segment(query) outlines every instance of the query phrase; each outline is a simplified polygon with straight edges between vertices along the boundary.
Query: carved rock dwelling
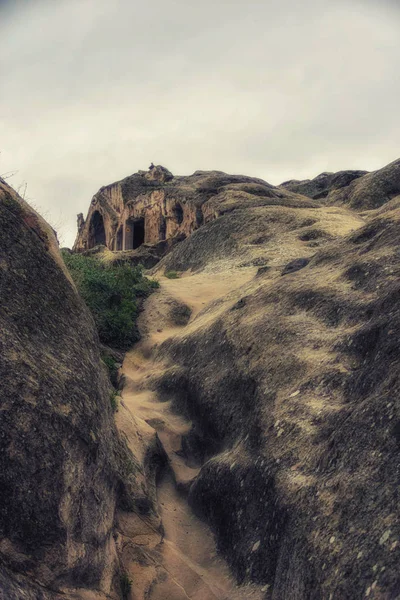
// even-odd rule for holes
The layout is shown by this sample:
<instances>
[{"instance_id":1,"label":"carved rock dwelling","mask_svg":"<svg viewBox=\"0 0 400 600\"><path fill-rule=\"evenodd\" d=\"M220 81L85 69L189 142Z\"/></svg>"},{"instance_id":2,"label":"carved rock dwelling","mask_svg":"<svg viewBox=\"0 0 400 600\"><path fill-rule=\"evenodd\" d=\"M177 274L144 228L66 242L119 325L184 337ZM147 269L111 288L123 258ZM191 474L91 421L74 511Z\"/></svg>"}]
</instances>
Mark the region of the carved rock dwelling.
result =
<instances>
[{"instance_id":1,"label":"carved rock dwelling","mask_svg":"<svg viewBox=\"0 0 400 600\"><path fill-rule=\"evenodd\" d=\"M86 220L82 214L78 214L78 234L73 250L86 250L99 245L104 245L114 251L129 250L136 249L144 243L151 244L171 238L180 233L188 235L203 223L203 214L198 202L189 202L177 180L189 178L176 178L163 166L153 166L147 171L141 171L120 181L101 188L92 199Z\"/></svg>"}]
</instances>

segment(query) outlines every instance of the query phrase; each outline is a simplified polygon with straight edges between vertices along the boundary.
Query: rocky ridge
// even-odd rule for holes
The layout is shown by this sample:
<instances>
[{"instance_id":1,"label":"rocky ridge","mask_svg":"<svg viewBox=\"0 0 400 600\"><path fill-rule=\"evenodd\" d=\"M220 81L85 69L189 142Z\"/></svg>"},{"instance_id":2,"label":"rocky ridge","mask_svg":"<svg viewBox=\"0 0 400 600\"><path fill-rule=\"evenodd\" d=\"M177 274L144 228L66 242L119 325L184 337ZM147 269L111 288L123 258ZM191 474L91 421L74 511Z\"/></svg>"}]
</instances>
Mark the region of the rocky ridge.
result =
<instances>
[{"instance_id":1,"label":"rocky ridge","mask_svg":"<svg viewBox=\"0 0 400 600\"><path fill-rule=\"evenodd\" d=\"M0 186L0 375L1 393L0 432L0 597L9 600L45 598L119 598L119 565L113 532L115 513L117 506L140 507L145 493L147 506L151 510L151 478L145 476L145 465L130 453L124 440L118 436L110 403L110 385L105 367L100 358L99 342L92 318L76 290L61 258L54 233L44 220L2 180Z\"/></svg>"},{"instance_id":2,"label":"rocky ridge","mask_svg":"<svg viewBox=\"0 0 400 600\"><path fill-rule=\"evenodd\" d=\"M114 523L93 519L90 539L80 509L78 522L71 516L89 492L84 485L71 495L66 530L71 532L54 540L50 555L35 553L28 544L19 563L8 539L22 549L27 532L19 530L14 520L2 545L2 578L11 597L46 598L75 586L75 598L89 598L94 589L119 597L115 577L121 568L132 580L130 599L255 597L263 600L358 598L395 599L400 595L398 483L400 460L399 354L397 348L400 317L398 306L400 160L374 173L322 177L324 185L305 184L312 199L291 189L293 182L276 188L260 180L201 171L187 178L167 177L156 185L202 208L203 223L177 240L151 251L159 261L152 268L162 287L147 300L140 322L143 339L126 357L122 370L126 380L115 432L103 384L93 398L93 386L87 389L85 360L99 365L90 321L82 369L76 367L67 389L83 389L103 429L93 463L77 450L76 459L93 466L101 486L105 478L112 492L98 486L100 514L115 515ZM186 497L195 514L213 529L217 551L236 578L235 585L222 577L219 583L204 556L188 554L183 527L191 528L198 547L203 545L199 527L181 517ZM3 288L21 300L21 315L27 314L27 295L20 283L27 275L10 251L19 245L9 239L2 247ZM4 311L3 330L9 330L14 361L39 327L50 337L45 314L28 329L23 317ZM69 346L72 354L55 354L54 386L61 380L74 352L75 337L64 322L54 321L51 336L60 331L56 347ZM6 410L7 451L23 465L27 459L27 450L15 452L17 415L36 413L29 403L22 411ZM87 320L88 316L58 263L57 270L71 318ZM117 459L104 470L105 456L114 456L110 448L120 448L121 439L129 446L133 468L122 476ZM87 436L99 433L86 406L76 400L70 412ZM57 263L57 248L43 249L43 233L32 233L32 213L21 230ZM48 480L35 478L37 493L50 497L52 517L62 501L50 491ZM85 551L74 554L78 569L62 554L71 539L81 540ZM77 428L67 437L60 455L63 461L83 433ZM34 350L34 365L39 365L56 351L41 343ZM50 305L55 307L59 289L45 271L40 280L52 289ZM16 486L21 467L12 462L7 484ZM85 567L89 559L100 564L95 579L87 578ZM141 249L113 254L115 260L135 260ZM10 357L5 372L14 379L18 369ZM48 416L45 431L39 428L36 439L48 438ZM106 556L115 557L113 569L106 570ZM39 447L34 446L37 460L46 464ZM164 506L172 498L180 516L173 517L174 505ZM36 396L45 402L45 391L39 386ZM18 509L22 518L28 507L21 501ZM90 540L100 535L102 543L95 542L93 555ZM177 271L178 279L169 279L168 272ZM30 467L23 476L29 481Z\"/></svg>"}]
</instances>

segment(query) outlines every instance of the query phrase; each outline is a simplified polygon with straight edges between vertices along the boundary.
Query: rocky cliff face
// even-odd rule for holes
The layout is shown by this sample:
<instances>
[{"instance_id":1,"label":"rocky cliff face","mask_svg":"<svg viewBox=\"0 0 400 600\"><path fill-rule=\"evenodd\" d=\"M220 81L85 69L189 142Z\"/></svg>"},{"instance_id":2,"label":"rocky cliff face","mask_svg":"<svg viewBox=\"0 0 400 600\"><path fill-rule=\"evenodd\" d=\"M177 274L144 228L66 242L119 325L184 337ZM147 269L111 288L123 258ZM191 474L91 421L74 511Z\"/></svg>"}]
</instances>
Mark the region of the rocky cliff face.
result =
<instances>
[{"instance_id":1,"label":"rocky cliff face","mask_svg":"<svg viewBox=\"0 0 400 600\"><path fill-rule=\"evenodd\" d=\"M0 286L3 301L0 308L2 409L0 525L0 587L9 598L83 598L118 597L118 563L133 581L130 600L199 599L323 600L364 598L390 600L400 597L399 560L400 544L398 486L400 463L399 253L400 193L399 160L375 173L347 172L275 187L260 180L214 172L176 178L159 166L101 190L82 225L76 248L82 249L84 240L104 232L106 245L133 214L133 225L152 213L138 256L163 219L171 218L166 240L148 249L162 287L147 300L139 323L143 339L127 356L123 367L126 383L115 427L110 409L106 376L101 367L93 325L62 266L51 230L2 182L1 191ZM232 582L223 564L209 559L215 550L204 528L204 521L213 529L218 550L237 579ZM164 276L177 270L177 280Z\"/></svg>"},{"instance_id":2,"label":"rocky cliff face","mask_svg":"<svg viewBox=\"0 0 400 600\"><path fill-rule=\"evenodd\" d=\"M204 224L228 210L236 209L247 200L250 204L254 203L254 196L259 197L265 205L267 198L287 198L298 195L331 204L347 204L356 209L369 209L378 207L399 194L399 160L372 174L365 171L343 171L336 173L323 173L311 180L300 181L294 180L284 182L277 189L261 180L247 177L233 176L218 172L195 172L192 176L175 177L163 166L151 167L149 171L141 171L120 181L101 188L92 200L86 220L78 214L78 234L74 247L78 251L87 250L99 245L104 245L114 251L138 249L143 244L148 247L167 240L182 239L190 235ZM217 208L221 206L222 212Z\"/></svg>"},{"instance_id":3,"label":"rocky cliff face","mask_svg":"<svg viewBox=\"0 0 400 600\"><path fill-rule=\"evenodd\" d=\"M378 172L362 176L340 190L330 192L327 206L308 203L299 197L284 197L271 190L274 200L263 203L256 196L238 199L229 195L219 199L230 208L179 245L161 261L157 271L191 269L192 274L173 284L175 293L193 307L193 294L183 290L207 285L218 288L228 272L237 274L238 288L209 302L193 316L184 330L153 349L165 372L150 384L193 424L181 445L188 462L204 465L189 486L189 501L196 513L211 523L220 549L241 583L258 583L267 599L397 598L400 592L399 565L399 510L397 488L400 464L399 430L400 414L399 395L400 367L397 340L399 333L399 197L393 197L400 182L397 162ZM330 206L333 201L363 208L362 215L341 206Z\"/></svg>"},{"instance_id":4,"label":"rocky cliff face","mask_svg":"<svg viewBox=\"0 0 400 600\"><path fill-rule=\"evenodd\" d=\"M212 524L220 549L241 581L252 581L269 587L265 598L363 598L396 598L399 592L398 561L399 543L397 486L399 465L399 357L395 340L399 330L398 315L398 237L399 215L396 209L374 217L367 225L334 242L328 241L294 272L285 274L285 263L300 254L288 245L288 254L279 260L279 239L285 226L273 234L265 249L265 264L251 282L207 310L207 317L183 337L171 339L158 350L160 358L170 357L171 371L168 390L180 409L195 423L187 442L188 455L200 448L206 462L191 486L189 499L195 510ZM248 238L243 229L236 243L245 246ZM205 274L209 272L211 259L203 252ZM291 233L301 239L302 226ZM224 217L213 227L222 230ZM183 246L176 264L182 265ZM165 386L165 378L154 386Z\"/></svg>"},{"instance_id":5,"label":"rocky cliff face","mask_svg":"<svg viewBox=\"0 0 400 600\"><path fill-rule=\"evenodd\" d=\"M292 180L282 183L280 187L314 199L319 199L326 198L332 190L340 189L348 186L353 181L367 174L367 171L342 171L335 173L330 173L326 172L322 173L313 179L300 181L296 180Z\"/></svg>"},{"instance_id":6,"label":"rocky cliff face","mask_svg":"<svg viewBox=\"0 0 400 600\"><path fill-rule=\"evenodd\" d=\"M101 244L115 251L136 249L144 243L154 244L172 237L178 233L188 234L199 225L198 220L197 203L187 202L187 198L176 189L176 182L170 172L162 166L153 167L147 172L141 171L123 180L101 188L92 200L86 220L78 214L78 235L74 246L74 250L86 250Z\"/></svg>"},{"instance_id":7,"label":"rocky cliff face","mask_svg":"<svg viewBox=\"0 0 400 600\"><path fill-rule=\"evenodd\" d=\"M0 186L0 385L1 391L0 434L0 597L12 600L59 597L101 598L115 589L118 567L113 531L116 502L130 481L137 484L141 469L118 437L110 404L110 386L105 367L100 360L98 339L91 316L78 295L61 260L53 230L2 180ZM97 590L87 597L84 590ZM130 469L125 468L127 461L133 461Z\"/></svg>"},{"instance_id":8,"label":"rocky cliff face","mask_svg":"<svg viewBox=\"0 0 400 600\"><path fill-rule=\"evenodd\" d=\"M221 172L210 172L196 171L193 175L174 177L165 167L157 166L147 172L141 171L121 181L101 188L92 200L86 220L78 214L78 235L73 249L79 251L90 249L97 245L105 245L111 250L132 250L144 245L149 246L172 239L184 239L204 224L216 218L225 211L234 209L246 202L254 203L254 196L259 198L260 205L273 201L280 197L291 197L290 191L283 192L261 180L249 177L229 175Z\"/></svg>"},{"instance_id":9,"label":"rocky cliff face","mask_svg":"<svg viewBox=\"0 0 400 600\"><path fill-rule=\"evenodd\" d=\"M293 180L282 183L279 187L317 200L326 199L327 203L339 205L346 204L357 210L378 208L400 194L400 159L379 170L369 173L365 171L343 171L336 173L322 173L314 179L301 181Z\"/></svg>"}]
</instances>

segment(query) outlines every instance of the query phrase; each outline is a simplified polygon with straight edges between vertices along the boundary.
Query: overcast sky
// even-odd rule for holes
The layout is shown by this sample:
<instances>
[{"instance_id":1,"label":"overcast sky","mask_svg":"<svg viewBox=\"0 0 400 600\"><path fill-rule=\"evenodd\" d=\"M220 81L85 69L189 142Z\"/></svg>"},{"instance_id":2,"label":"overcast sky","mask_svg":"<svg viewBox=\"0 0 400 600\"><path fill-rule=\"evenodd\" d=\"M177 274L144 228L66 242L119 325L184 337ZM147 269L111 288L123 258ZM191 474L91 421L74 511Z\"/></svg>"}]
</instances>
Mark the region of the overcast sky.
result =
<instances>
[{"instance_id":1,"label":"overcast sky","mask_svg":"<svg viewBox=\"0 0 400 600\"><path fill-rule=\"evenodd\" d=\"M395 0L13 0L0 0L0 174L18 171L9 181L15 188L27 183L26 195L58 230L63 244L72 245L76 230L76 212L87 212L91 196L101 187L154 163L166 166L175 174L189 174L198 169L212 169L257 176L276 185L286 179L312 177L325 170L333 171L349 168L376 169L400 157L400 10Z\"/></svg>"}]
</instances>

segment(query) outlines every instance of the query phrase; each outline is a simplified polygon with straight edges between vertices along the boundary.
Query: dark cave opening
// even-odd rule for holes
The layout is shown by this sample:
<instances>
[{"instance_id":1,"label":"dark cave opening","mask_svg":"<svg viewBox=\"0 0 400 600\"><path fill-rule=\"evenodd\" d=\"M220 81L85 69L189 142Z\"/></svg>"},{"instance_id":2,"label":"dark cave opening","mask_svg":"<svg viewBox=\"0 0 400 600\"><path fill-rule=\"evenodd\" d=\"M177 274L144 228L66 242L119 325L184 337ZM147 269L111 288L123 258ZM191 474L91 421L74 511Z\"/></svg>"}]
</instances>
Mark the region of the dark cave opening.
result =
<instances>
[{"instance_id":1,"label":"dark cave opening","mask_svg":"<svg viewBox=\"0 0 400 600\"><path fill-rule=\"evenodd\" d=\"M180 204L176 204L174 207L173 211L174 213L174 217L176 221L179 225L183 222L183 216L184 218L183 210L182 206Z\"/></svg>"},{"instance_id":2,"label":"dark cave opening","mask_svg":"<svg viewBox=\"0 0 400 600\"><path fill-rule=\"evenodd\" d=\"M118 231L116 236L115 249L117 251L121 251L123 248L123 230L122 226L121 226Z\"/></svg>"},{"instance_id":3,"label":"dark cave opening","mask_svg":"<svg viewBox=\"0 0 400 600\"><path fill-rule=\"evenodd\" d=\"M90 227L90 233L89 237L90 241L89 246L90 248L94 247L98 245L106 245L106 235L105 231L103 217L97 210L93 215L91 220Z\"/></svg>"},{"instance_id":4,"label":"dark cave opening","mask_svg":"<svg viewBox=\"0 0 400 600\"><path fill-rule=\"evenodd\" d=\"M130 219L126 222L125 233L125 250L136 249L144 243L145 239L145 221L143 217L139 219Z\"/></svg>"}]
</instances>

